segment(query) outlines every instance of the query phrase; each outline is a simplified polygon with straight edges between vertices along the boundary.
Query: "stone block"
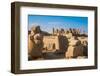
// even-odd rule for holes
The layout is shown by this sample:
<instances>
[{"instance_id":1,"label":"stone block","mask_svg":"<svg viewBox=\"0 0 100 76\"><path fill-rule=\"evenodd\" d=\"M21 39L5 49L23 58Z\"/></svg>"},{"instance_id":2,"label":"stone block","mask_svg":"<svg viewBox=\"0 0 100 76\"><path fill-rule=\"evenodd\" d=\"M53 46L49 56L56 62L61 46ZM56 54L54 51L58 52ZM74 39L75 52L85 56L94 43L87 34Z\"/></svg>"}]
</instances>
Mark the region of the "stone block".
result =
<instances>
[{"instance_id":1,"label":"stone block","mask_svg":"<svg viewBox=\"0 0 100 76\"><path fill-rule=\"evenodd\" d=\"M74 58L79 56L83 56L83 47L80 45L76 46L69 46L68 49L65 54L66 58Z\"/></svg>"}]
</instances>

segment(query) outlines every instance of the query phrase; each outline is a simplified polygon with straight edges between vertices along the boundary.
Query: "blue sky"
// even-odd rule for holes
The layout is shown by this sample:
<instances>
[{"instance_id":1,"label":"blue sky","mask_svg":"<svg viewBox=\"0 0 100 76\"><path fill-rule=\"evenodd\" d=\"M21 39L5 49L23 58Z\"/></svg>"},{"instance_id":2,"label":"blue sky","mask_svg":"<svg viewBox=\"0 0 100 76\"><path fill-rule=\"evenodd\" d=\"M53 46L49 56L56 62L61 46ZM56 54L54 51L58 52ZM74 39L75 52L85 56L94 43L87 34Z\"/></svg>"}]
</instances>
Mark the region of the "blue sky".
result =
<instances>
[{"instance_id":1,"label":"blue sky","mask_svg":"<svg viewBox=\"0 0 100 76\"><path fill-rule=\"evenodd\" d=\"M82 17L68 16L57 16L43 15L28 15L28 29L29 29L34 25L39 25L41 28L41 30L50 32L51 33L52 32L52 28L58 28L56 29L64 28L62 29L74 28L78 29L78 28L82 29L82 27L85 31L86 33L88 30L88 17Z\"/></svg>"}]
</instances>

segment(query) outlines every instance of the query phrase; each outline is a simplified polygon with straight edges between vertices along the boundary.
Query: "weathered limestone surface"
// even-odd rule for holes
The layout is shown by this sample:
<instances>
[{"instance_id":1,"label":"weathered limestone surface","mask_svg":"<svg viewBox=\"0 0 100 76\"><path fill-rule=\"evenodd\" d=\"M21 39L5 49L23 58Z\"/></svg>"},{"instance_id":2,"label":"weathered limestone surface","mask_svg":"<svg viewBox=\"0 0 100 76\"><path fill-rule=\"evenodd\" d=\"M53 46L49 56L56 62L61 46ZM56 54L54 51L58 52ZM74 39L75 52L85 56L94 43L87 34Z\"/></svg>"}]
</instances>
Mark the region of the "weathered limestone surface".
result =
<instances>
[{"instance_id":1,"label":"weathered limestone surface","mask_svg":"<svg viewBox=\"0 0 100 76\"><path fill-rule=\"evenodd\" d=\"M68 33L67 35L66 33L66 36L69 40L72 36L72 33Z\"/></svg>"},{"instance_id":2,"label":"weathered limestone surface","mask_svg":"<svg viewBox=\"0 0 100 76\"><path fill-rule=\"evenodd\" d=\"M73 38L72 38L69 43L69 46L65 54L66 58L72 58L80 56L83 56L83 46L81 44L80 40Z\"/></svg>"},{"instance_id":3,"label":"weathered limestone surface","mask_svg":"<svg viewBox=\"0 0 100 76\"><path fill-rule=\"evenodd\" d=\"M68 51L66 53L66 58L72 58L70 57L74 58L72 57L82 56L83 54L83 48L80 44L79 46L70 46L68 47Z\"/></svg>"},{"instance_id":4,"label":"weathered limestone surface","mask_svg":"<svg viewBox=\"0 0 100 76\"><path fill-rule=\"evenodd\" d=\"M31 29L31 34L29 35L28 42L28 51L29 59L33 59L42 57L42 53L43 43L43 37L39 29L39 27L34 28L32 31Z\"/></svg>"},{"instance_id":5,"label":"weathered limestone surface","mask_svg":"<svg viewBox=\"0 0 100 76\"><path fill-rule=\"evenodd\" d=\"M86 37L79 37L78 39L80 40L83 47L83 54L84 56L88 56L88 38Z\"/></svg>"}]
</instances>

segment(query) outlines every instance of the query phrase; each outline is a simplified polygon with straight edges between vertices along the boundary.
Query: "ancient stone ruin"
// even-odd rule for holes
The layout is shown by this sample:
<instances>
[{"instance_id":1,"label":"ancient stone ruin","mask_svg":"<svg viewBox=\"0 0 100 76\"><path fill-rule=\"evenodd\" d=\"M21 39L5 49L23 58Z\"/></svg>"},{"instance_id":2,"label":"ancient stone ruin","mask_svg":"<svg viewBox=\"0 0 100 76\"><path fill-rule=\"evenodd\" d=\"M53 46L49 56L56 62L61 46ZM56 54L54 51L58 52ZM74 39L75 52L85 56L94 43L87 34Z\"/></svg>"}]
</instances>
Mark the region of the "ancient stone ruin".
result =
<instances>
[{"instance_id":1,"label":"ancient stone ruin","mask_svg":"<svg viewBox=\"0 0 100 76\"><path fill-rule=\"evenodd\" d=\"M28 53L29 59L35 59L43 57L42 56L43 40L43 37L41 33L40 27L38 26L36 27L32 27L31 32L28 37Z\"/></svg>"},{"instance_id":2,"label":"ancient stone ruin","mask_svg":"<svg viewBox=\"0 0 100 76\"><path fill-rule=\"evenodd\" d=\"M56 57L56 55L59 57L61 55L65 56L63 57L68 59L71 58L87 58L88 56L88 36L86 34L80 33L80 30L78 29L71 29L71 28L66 30L62 29L57 29L53 28L53 32L51 33L46 32L48 31L44 31L40 29L40 26L35 26L37 27L32 27L28 34L28 52L29 60L37 59L42 58L44 58L43 54L45 53L53 53L52 54L51 58L52 57ZM47 56L50 54L45 55L47 54L44 55ZM59 54L55 54L55 52L57 53Z\"/></svg>"},{"instance_id":3,"label":"ancient stone ruin","mask_svg":"<svg viewBox=\"0 0 100 76\"><path fill-rule=\"evenodd\" d=\"M83 56L83 47L80 40L79 40L74 36L70 39L68 48L65 54L66 58L75 58L79 56Z\"/></svg>"}]
</instances>

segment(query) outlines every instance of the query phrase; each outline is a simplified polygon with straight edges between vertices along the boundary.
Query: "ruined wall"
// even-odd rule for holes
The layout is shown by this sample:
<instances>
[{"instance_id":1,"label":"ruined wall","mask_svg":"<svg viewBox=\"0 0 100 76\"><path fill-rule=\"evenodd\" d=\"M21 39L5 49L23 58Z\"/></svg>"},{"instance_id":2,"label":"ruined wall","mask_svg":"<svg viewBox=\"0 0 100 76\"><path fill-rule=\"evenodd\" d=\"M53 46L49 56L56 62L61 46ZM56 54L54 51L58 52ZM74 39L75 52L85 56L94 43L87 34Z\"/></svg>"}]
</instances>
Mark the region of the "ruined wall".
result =
<instances>
[{"instance_id":1,"label":"ruined wall","mask_svg":"<svg viewBox=\"0 0 100 76\"><path fill-rule=\"evenodd\" d=\"M44 46L44 50L50 51L54 51L59 49L59 40L58 36L44 36L43 39Z\"/></svg>"},{"instance_id":2,"label":"ruined wall","mask_svg":"<svg viewBox=\"0 0 100 76\"><path fill-rule=\"evenodd\" d=\"M44 48L45 50L50 51L58 51L65 52L68 46L67 43L68 45L68 41L66 37L67 36L44 36L43 38Z\"/></svg>"}]
</instances>

